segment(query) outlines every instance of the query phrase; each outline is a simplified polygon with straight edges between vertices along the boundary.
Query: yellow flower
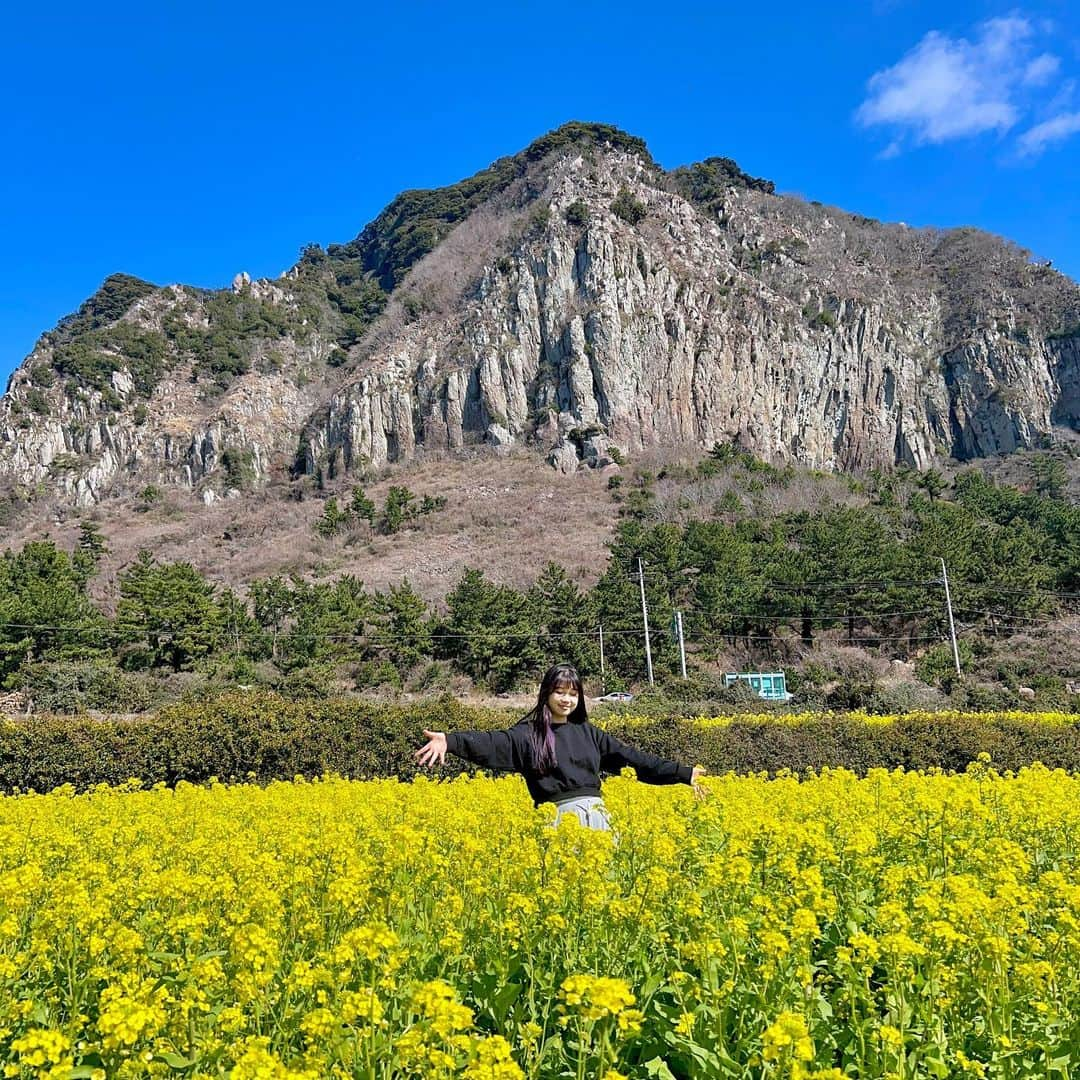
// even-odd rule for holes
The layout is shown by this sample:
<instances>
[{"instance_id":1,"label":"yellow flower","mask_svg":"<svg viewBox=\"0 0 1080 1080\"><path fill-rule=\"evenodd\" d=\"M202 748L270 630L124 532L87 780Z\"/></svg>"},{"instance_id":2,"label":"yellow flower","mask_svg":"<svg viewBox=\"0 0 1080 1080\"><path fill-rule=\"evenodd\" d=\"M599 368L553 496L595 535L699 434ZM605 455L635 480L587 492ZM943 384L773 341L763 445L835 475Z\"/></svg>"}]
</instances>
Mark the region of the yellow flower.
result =
<instances>
[{"instance_id":1,"label":"yellow flower","mask_svg":"<svg viewBox=\"0 0 1080 1080\"><path fill-rule=\"evenodd\" d=\"M884 1046L891 1050L896 1051L901 1049L904 1044L903 1036L899 1029L890 1025L883 1025L878 1029L878 1034Z\"/></svg>"},{"instance_id":2,"label":"yellow flower","mask_svg":"<svg viewBox=\"0 0 1080 1080\"><path fill-rule=\"evenodd\" d=\"M791 1012L782 1012L763 1034L763 1057L765 1061L776 1061L789 1052L795 1061L808 1061L813 1058L814 1050L805 1022L800 1016Z\"/></svg>"},{"instance_id":3,"label":"yellow flower","mask_svg":"<svg viewBox=\"0 0 1080 1080\"><path fill-rule=\"evenodd\" d=\"M46 1029L34 1028L24 1035L11 1041L11 1049L19 1055L20 1063L26 1066L39 1067L51 1063L59 1062L71 1045L70 1039L60 1031Z\"/></svg>"}]
</instances>

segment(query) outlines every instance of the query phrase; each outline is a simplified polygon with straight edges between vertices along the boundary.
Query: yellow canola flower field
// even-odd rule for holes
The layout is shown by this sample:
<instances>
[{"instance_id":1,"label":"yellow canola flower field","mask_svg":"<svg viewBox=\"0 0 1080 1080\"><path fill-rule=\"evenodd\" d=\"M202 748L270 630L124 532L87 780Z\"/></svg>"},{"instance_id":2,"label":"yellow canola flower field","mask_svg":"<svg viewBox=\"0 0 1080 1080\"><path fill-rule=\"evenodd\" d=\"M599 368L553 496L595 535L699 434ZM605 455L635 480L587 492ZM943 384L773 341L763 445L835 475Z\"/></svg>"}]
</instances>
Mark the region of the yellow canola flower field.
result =
<instances>
[{"instance_id":1,"label":"yellow canola flower field","mask_svg":"<svg viewBox=\"0 0 1080 1080\"><path fill-rule=\"evenodd\" d=\"M1080 1075L1080 778L1036 767L1003 778L980 763L964 775L829 771L811 779L724 776L707 781L712 797L696 803L687 787L650 787L625 776L607 781L604 792L616 834L586 831L571 820L551 829L552 808L534 809L519 778L305 783L56 792L0 798L0 1074L9 1077L366 1077L563 1078L712 1077L790 1080L1067 1077Z\"/></svg>"},{"instance_id":2,"label":"yellow canola flower field","mask_svg":"<svg viewBox=\"0 0 1080 1080\"><path fill-rule=\"evenodd\" d=\"M854 710L839 712L821 711L752 713L748 712L717 716L696 716L688 719L689 724L703 728L724 727L736 724L769 726L774 725L797 727L802 725L840 721L866 724L870 726L887 726L900 721L937 724L962 723L1007 723L1055 726L1074 726L1080 723L1080 713L1017 710L985 712L967 712L959 710L912 710L899 714L879 714ZM616 721L625 725L646 727L656 723L656 717L644 714L614 713L599 721L601 724Z\"/></svg>"}]
</instances>

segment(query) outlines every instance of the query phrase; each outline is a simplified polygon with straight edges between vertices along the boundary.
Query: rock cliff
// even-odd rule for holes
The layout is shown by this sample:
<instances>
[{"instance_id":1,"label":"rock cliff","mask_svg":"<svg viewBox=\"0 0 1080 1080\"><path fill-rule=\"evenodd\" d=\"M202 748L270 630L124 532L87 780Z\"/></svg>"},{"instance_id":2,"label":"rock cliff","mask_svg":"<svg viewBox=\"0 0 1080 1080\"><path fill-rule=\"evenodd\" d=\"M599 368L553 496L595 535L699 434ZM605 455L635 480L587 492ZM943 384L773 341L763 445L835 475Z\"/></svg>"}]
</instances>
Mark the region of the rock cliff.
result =
<instances>
[{"instance_id":1,"label":"rock cliff","mask_svg":"<svg viewBox=\"0 0 1080 1080\"><path fill-rule=\"evenodd\" d=\"M1007 242L972 229L936 231L883 224L776 192L723 158L664 173L638 141L606 127L570 125L450 190L405 193L351 244L308 249L299 263L274 283L238 275L230 291L158 288L117 275L73 317L45 336L12 378L0 407L0 474L9 484L85 503L144 485L180 484L212 494L262 482L275 471L331 472L408 458L420 448L527 442L561 471L605 464L655 444L704 447L730 441L763 457L826 469L855 469L995 454L1051 441L1057 428L1080 429L1080 287Z\"/></svg>"}]
</instances>

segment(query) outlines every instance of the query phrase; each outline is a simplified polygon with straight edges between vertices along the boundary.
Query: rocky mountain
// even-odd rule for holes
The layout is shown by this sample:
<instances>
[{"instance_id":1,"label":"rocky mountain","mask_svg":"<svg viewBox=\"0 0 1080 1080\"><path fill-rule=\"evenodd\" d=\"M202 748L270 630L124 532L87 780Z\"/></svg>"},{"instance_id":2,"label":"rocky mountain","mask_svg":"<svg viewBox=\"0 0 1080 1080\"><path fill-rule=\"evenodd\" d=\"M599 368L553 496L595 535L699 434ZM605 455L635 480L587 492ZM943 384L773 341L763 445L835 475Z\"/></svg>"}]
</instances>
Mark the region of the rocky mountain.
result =
<instances>
[{"instance_id":1,"label":"rocky mountain","mask_svg":"<svg viewBox=\"0 0 1080 1080\"><path fill-rule=\"evenodd\" d=\"M351 243L309 248L279 280L252 280L241 272L227 291L156 285L118 274L41 340L12 377L0 405L0 477L14 499L45 495L84 505L151 485L182 485L208 501L232 489L256 487L274 475L336 474L413 456L425 449L527 443L563 472L604 465L656 444L705 447L730 441L766 459L840 470L973 458L1046 444L1080 426L1080 286L1006 241L972 229L932 230L883 223L783 194L722 157L666 172L655 164L642 141L607 126L573 123L449 189L404 192Z\"/></svg>"}]
</instances>

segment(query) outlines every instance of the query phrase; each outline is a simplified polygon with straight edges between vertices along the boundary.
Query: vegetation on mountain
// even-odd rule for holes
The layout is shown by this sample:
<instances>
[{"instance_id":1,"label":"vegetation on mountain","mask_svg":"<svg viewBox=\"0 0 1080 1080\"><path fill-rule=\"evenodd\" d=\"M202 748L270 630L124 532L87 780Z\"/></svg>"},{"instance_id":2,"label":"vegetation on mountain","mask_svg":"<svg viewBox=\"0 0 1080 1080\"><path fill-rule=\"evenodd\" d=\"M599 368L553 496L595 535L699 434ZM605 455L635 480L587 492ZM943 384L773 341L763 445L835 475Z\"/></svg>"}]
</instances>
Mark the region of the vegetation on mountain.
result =
<instances>
[{"instance_id":1,"label":"vegetation on mountain","mask_svg":"<svg viewBox=\"0 0 1080 1080\"><path fill-rule=\"evenodd\" d=\"M193 324L184 308L172 311L166 318L164 326L165 335L177 353L191 358L193 380L209 385L210 392L218 392L227 388L235 378L249 372L255 350L289 336L302 339L302 316L285 306L244 292L219 291L204 293L201 297L204 317Z\"/></svg>"},{"instance_id":2,"label":"vegetation on mountain","mask_svg":"<svg viewBox=\"0 0 1080 1080\"><path fill-rule=\"evenodd\" d=\"M555 153L572 146L586 148L603 144L637 155L649 164L653 163L644 141L609 125L578 122L570 122L539 138L518 154L502 158L473 176L445 188L404 191L349 244L328 246L327 253L331 258L359 258L365 271L370 272L386 292L393 291L411 267L438 244L454 226L480 205L526 174L532 165Z\"/></svg>"},{"instance_id":3,"label":"vegetation on mountain","mask_svg":"<svg viewBox=\"0 0 1080 1080\"><path fill-rule=\"evenodd\" d=\"M732 188L753 195L775 194L773 182L746 173L730 158L714 157L664 173L654 163L643 141L609 125L571 121L469 178L440 189L404 191L349 244L307 245L293 269L268 292L248 285L231 290L163 289L128 274L115 274L41 341L53 350L51 363L37 361L20 399L10 406L16 425L25 430L54 409L52 388L59 374L69 396L81 390L97 390L106 409L138 408L170 370L189 367L204 399L216 397L249 370L279 371L289 342L316 345L303 371L293 373L298 382L320 377L316 365L343 368L408 271L479 207L514 187L514 206L523 207L543 189L543 166L554 156L570 149L593 161L603 147L634 155L649 169L647 182L679 193L711 215L723 211ZM1069 281L1019 247L973 229L931 230L884 224L792 198L770 200L770 221L759 223L769 236L741 232L730 254L736 267L761 276L780 295L797 297L808 325L825 334L838 326L836 312L846 297L859 299L896 287L910 299L933 291L944 309L941 340L929 343L927 363L948 365L974 328L989 326L1023 346L1042 335L1052 342L1068 342L1080 326L1080 294ZM393 309L396 318L411 321L438 307L422 290L411 290ZM610 205L614 213L634 225L642 219L646 206L625 186ZM163 298L153 322L126 320L134 304L159 292ZM547 227L551 212L542 199L522 221L520 237ZM579 228L588 223L589 205L580 198L565 208L565 220ZM134 379L134 404L115 390L113 372L126 368ZM827 277L830 289L807 294L807 278ZM823 215L843 221L843 229L820 229ZM644 277L651 261L639 248L636 261ZM1001 303L1002 287L1008 291L1010 304ZM719 287L722 296L733 287L730 282Z\"/></svg>"},{"instance_id":4,"label":"vegetation on mountain","mask_svg":"<svg viewBox=\"0 0 1080 1080\"><path fill-rule=\"evenodd\" d=\"M675 168L667 174L668 182L673 189L685 198L709 211L715 211L722 208L725 197L732 186L758 191L767 194L775 194L775 184L771 181L754 177L744 172L731 157L710 157L700 162Z\"/></svg>"},{"instance_id":5,"label":"vegetation on mountain","mask_svg":"<svg viewBox=\"0 0 1080 1080\"><path fill-rule=\"evenodd\" d=\"M564 215L568 223L576 227L583 227L588 224L590 214L588 206L583 200L576 200L566 207Z\"/></svg>"},{"instance_id":6,"label":"vegetation on mountain","mask_svg":"<svg viewBox=\"0 0 1080 1080\"><path fill-rule=\"evenodd\" d=\"M497 691L527 685L554 658L570 659L593 681L601 672L599 628L603 627L606 688L641 682L645 675L638 559L643 561L653 667L659 682L712 702L729 696L717 674L747 664L784 665L800 703L891 711L943 702L978 708L1014 707L1020 685L1035 689L1040 707L1079 708L1080 700L1066 691L1078 650L1066 627L1080 595L1080 509L1040 480L1048 468L1033 457L1028 491L990 481L980 470L966 470L947 481L940 473L878 474L851 483L852 501L804 509L756 500L751 514L742 499L798 490L807 476L757 461L737 447L718 445L684 476L676 501L669 493L676 467L639 475L610 492L624 511L599 580L588 589L552 562L527 586L515 589L475 567L463 571L440 609L427 603L407 581L379 592L352 575L330 582L278 575L249 581L240 593L217 587L184 562L159 562L145 552L119 577L120 605L112 619L88 596L104 544L89 521L72 557L43 540L4 555L0 614L0 675L7 685L68 703L78 697L70 679L47 675L57 665L88 664L79 684L96 701L109 696L106 668L116 671L116 698L131 690L133 706L144 707L177 672L216 684L254 682L300 693L336 685L438 686L457 673ZM380 511L361 487L326 500L320 525L329 536L362 523L368 537L390 518L422 511L426 503L401 484ZM959 680L953 669L940 559L947 564L965 673ZM902 691L882 682L882 656L913 661ZM692 680L681 682L674 612L681 610Z\"/></svg>"},{"instance_id":7,"label":"vegetation on mountain","mask_svg":"<svg viewBox=\"0 0 1080 1080\"><path fill-rule=\"evenodd\" d=\"M613 213L632 226L637 224L647 215L647 208L641 201L634 197L628 188L622 186L610 206Z\"/></svg>"},{"instance_id":8,"label":"vegetation on mountain","mask_svg":"<svg viewBox=\"0 0 1080 1080\"><path fill-rule=\"evenodd\" d=\"M348 528L366 523L367 527L386 535L393 535L422 516L433 513L444 508L446 504L446 497L425 495L418 501L415 494L406 485L392 485L387 493L381 513L377 513L375 505L366 495L362 487L354 485L348 506L341 507L334 495L326 499L322 516L315 523L315 531L321 536L329 538Z\"/></svg>"},{"instance_id":9,"label":"vegetation on mountain","mask_svg":"<svg viewBox=\"0 0 1080 1080\"><path fill-rule=\"evenodd\" d=\"M171 365L167 342L164 336L156 331L144 330L128 322L121 321L94 329L56 345L53 354L53 366L67 381L72 391L82 386L100 391L105 406L117 409L123 402L112 386L112 373L125 367L130 372L136 393L148 398Z\"/></svg>"},{"instance_id":10,"label":"vegetation on mountain","mask_svg":"<svg viewBox=\"0 0 1080 1080\"><path fill-rule=\"evenodd\" d=\"M108 276L96 292L79 306L76 312L60 320L56 328L44 336L50 344L58 344L69 341L82 334L112 324L122 317L136 301L156 292L158 287L149 282L127 274L118 273Z\"/></svg>"}]
</instances>

